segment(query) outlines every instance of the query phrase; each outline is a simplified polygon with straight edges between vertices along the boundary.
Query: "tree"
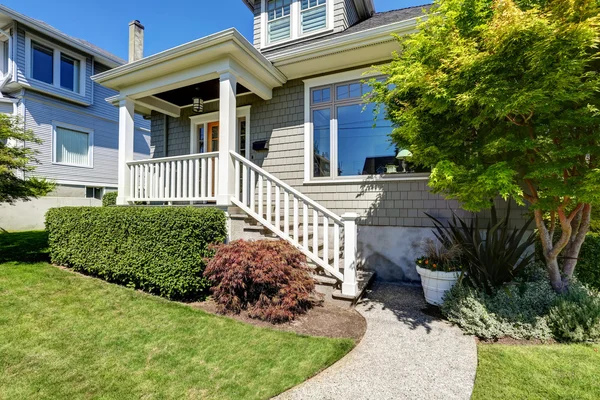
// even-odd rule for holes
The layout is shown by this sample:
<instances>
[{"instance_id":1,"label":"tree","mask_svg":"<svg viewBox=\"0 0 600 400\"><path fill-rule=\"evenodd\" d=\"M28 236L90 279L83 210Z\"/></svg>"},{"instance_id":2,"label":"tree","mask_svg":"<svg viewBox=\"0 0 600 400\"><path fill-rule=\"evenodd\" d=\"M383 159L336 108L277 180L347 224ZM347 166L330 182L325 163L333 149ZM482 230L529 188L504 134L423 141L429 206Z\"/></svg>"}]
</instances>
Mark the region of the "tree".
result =
<instances>
[{"instance_id":1,"label":"tree","mask_svg":"<svg viewBox=\"0 0 600 400\"><path fill-rule=\"evenodd\" d=\"M32 131L24 129L24 125L19 117L0 114L0 203L7 203L12 204L19 199L25 201L45 195L54 188L54 184L44 179L25 175L33 171L38 160L34 157L37 152L33 149L26 146L26 143L42 143L39 139L35 137Z\"/></svg>"},{"instance_id":2,"label":"tree","mask_svg":"<svg viewBox=\"0 0 600 400\"><path fill-rule=\"evenodd\" d=\"M498 196L515 199L520 205L528 205L534 215L552 285L558 293L567 290L575 268L580 249L589 228L591 208L600 203L600 77L598 73L600 33L599 5L596 0L439 0L428 12L415 34L402 38L398 37L402 50L391 63L377 69L389 77L385 82L370 81L374 88L370 100L384 107L388 117L395 125L391 140L398 146L410 150L416 163L433 167L429 183L433 191L460 201L465 209L476 212L490 207L491 199Z\"/></svg>"}]
</instances>

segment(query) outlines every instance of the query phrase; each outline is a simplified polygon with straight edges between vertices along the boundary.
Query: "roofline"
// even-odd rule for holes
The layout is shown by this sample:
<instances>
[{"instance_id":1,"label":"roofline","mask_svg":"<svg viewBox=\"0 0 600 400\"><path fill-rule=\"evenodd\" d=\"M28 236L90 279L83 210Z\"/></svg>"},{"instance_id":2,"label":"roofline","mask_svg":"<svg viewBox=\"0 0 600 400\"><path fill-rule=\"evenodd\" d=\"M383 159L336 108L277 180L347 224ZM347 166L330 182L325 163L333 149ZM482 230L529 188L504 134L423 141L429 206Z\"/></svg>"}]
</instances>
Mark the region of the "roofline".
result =
<instances>
[{"instance_id":1,"label":"roofline","mask_svg":"<svg viewBox=\"0 0 600 400\"><path fill-rule=\"evenodd\" d=\"M250 10L250 11L254 11L254 0L242 0Z\"/></svg>"},{"instance_id":2,"label":"roofline","mask_svg":"<svg viewBox=\"0 0 600 400\"><path fill-rule=\"evenodd\" d=\"M124 64L119 60L107 57L105 54L100 53L91 47L86 45L75 39L49 26L40 24L37 20L17 12L1 4L0 5L0 12L8 16L19 23L32 27L36 30L53 39L66 43L70 46L85 53L92 55L99 61L109 67L113 68Z\"/></svg>"},{"instance_id":3,"label":"roofline","mask_svg":"<svg viewBox=\"0 0 600 400\"><path fill-rule=\"evenodd\" d=\"M176 58L228 41L233 41L250 56L265 67L270 72L272 76L283 84L288 80L268 59L257 50L234 27L190 42L189 42L144 58L134 62L122 65L118 67L93 76L90 78L97 83L102 84L108 81Z\"/></svg>"},{"instance_id":4,"label":"roofline","mask_svg":"<svg viewBox=\"0 0 600 400\"><path fill-rule=\"evenodd\" d=\"M369 29L318 41L303 46L301 43L288 50L274 54L267 58L275 65L285 65L305 59L318 57L332 53L336 53L349 47L359 47L365 45L365 42L380 42L382 38L392 40L391 35L395 33L408 33L416 28L419 20L423 20L427 18L425 15L416 17Z\"/></svg>"},{"instance_id":5,"label":"roofline","mask_svg":"<svg viewBox=\"0 0 600 400\"><path fill-rule=\"evenodd\" d=\"M371 16L375 13L375 8L373 0L353 0L354 3L360 17L363 19L369 18ZM251 11L254 11L254 5L257 0L242 0Z\"/></svg>"}]
</instances>

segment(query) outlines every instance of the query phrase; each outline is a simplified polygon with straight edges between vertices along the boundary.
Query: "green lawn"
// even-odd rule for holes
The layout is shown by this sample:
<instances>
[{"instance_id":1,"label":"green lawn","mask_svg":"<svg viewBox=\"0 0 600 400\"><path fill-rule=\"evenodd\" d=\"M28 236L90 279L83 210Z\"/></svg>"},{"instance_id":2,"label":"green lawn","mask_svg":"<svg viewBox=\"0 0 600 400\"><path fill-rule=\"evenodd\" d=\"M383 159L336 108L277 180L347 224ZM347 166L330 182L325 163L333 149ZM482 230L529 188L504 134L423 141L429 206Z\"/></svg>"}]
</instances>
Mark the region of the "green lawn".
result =
<instances>
[{"instance_id":1,"label":"green lawn","mask_svg":"<svg viewBox=\"0 0 600 400\"><path fill-rule=\"evenodd\" d=\"M600 345L557 345L523 346L495 345L479 345L478 350L479 365L472 400L517 399L538 399L542 400L569 399L593 400L600 399Z\"/></svg>"},{"instance_id":2,"label":"green lawn","mask_svg":"<svg viewBox=\"0 0 600 400\"><path fill-rule=\"evenodd\" d=\"M351 340L305 337L268 329L262 329L205 313L187 306L58 269L43 262L29 262L44 257L43 233L0 234L0 252L3 262L0 268L0 399L131 399L135 398L154 399L262 399L271 397L301 382L342 357L354 346Z\"/></svg>"}]
</instances>

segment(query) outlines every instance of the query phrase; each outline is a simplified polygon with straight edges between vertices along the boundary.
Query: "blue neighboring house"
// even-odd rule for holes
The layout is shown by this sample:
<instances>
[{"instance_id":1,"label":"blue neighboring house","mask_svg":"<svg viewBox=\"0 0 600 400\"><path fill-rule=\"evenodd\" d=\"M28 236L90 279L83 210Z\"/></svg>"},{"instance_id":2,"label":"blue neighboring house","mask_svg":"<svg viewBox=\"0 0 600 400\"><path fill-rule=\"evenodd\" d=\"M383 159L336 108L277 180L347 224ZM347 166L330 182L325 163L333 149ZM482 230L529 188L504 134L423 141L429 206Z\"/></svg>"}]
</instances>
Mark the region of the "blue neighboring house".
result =
<instances>
[{"instance_id":1,"label":"blue neighboring house","mask_svg":"<svg viewBox=\"0 0 600 400\"><path fill-rule=\"evenodd\" d=\"M19 204L15 207L1 206L0 211L0 226L5 229L27 229L41 227L44 212L48 207L64 205L98 205L103 193L117 189L118 147L118 109L104 100L118 93L91 81L90 77L127 63L126 61L83 40L69 36L43 22L18 13L0 4L0 112L19 115L23 118L26 128L31 130L44 142L40 145L29 145L37 149L40 163L34 173L57 182L57 189L47 198ZM135 158L147 158L150 154L150 123L139 115L135 115Z\"/></svg>"}]
</instances>

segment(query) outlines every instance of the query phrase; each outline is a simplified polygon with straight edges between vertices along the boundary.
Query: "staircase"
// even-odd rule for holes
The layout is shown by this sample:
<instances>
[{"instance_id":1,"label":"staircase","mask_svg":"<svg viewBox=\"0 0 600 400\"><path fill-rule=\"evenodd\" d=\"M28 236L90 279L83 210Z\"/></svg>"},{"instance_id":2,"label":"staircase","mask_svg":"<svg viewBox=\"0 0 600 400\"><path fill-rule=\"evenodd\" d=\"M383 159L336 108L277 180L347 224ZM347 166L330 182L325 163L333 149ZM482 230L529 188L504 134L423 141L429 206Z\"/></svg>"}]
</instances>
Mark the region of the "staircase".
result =
<instances>
[{"instance_id":1,"label":"staircase","mask_svg":"<svg viewBox=\"0 0 600 400\"><path fill-rule=\"evenodd\" d=\"M317 292L322 294L325 301L340 305L352 305L358 300L373 277L373 273L357 269L357 241L356 214L336 215L235 152L231 152L235 170L235 195L230 199L235 206L229 209L232 239L259 240L286 240L307 256L308 265L312 268Z\"/></svg>"}]
</instances>

